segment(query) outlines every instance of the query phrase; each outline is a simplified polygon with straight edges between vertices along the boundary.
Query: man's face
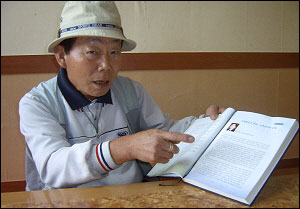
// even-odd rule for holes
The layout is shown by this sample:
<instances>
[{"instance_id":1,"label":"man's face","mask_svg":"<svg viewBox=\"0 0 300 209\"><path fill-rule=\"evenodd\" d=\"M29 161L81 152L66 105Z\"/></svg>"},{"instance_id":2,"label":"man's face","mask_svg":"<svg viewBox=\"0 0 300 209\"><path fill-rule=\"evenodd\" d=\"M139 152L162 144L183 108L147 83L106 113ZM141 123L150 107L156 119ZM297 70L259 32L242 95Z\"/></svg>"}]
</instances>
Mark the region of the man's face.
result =
<instances>
[{"instance_id":1,"label":"man's face","mask_svg":"<svg viewBox=\"0 0 300 209\"><path fill-rule=\"evenodd\" d=\"M121 66L121 41L116 39L106 38L78 37L72 47L68 55L65 54L66 67L68 78L75 88L83 94L87 99L92 100L97 97L105 95L108 91L113 83Z\"/></svg>"}]
</instances>

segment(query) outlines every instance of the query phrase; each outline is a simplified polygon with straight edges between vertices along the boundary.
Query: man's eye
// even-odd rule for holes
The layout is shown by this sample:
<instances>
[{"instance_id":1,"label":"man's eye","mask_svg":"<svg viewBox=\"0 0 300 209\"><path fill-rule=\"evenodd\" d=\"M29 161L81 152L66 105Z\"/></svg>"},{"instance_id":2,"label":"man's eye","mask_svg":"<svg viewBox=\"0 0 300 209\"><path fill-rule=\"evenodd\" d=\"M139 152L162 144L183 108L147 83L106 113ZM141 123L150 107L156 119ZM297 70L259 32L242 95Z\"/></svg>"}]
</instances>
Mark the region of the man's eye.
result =
<instances>
[{"instance_id":1,"label":"man's eye","mask_svg":"<svg viewBox=\"0 0 300 209\"><path fill-rule=\"evenodd\" d=\"M119 55L121 52L117 50L116 51L112 51L111 54L114 55Z\"/></svg>"},{"instance_id":2,"label":"man's eye","mask_svg":"<svg viewBox=\"0 0 300 209\"><path fill-rule=\"evenodd\" d=\"M93 55L97 53L96 51L88 51L85 53Z\"/></svg>"}]
</instances>

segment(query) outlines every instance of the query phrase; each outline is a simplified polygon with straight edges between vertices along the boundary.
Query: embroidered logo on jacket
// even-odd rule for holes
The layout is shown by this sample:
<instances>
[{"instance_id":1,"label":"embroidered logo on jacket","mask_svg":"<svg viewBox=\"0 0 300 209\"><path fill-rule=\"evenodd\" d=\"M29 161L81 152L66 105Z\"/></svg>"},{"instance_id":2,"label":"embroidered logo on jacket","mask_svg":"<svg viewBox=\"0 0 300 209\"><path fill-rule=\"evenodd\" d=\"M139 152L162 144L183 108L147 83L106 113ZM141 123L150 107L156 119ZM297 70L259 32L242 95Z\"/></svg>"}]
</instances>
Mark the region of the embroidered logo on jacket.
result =
<instances>
[{"instance_id":1,"label":"embroidered logo on jacket","mask_svg":"<svg viewBox=\"0 0 300 209\"><path fill-rule=\"evenodd\" d=\"M123 132L119 132L117 133L118 137L122 137L128 135L128 131L121 131Z\"/></svg>"}]
</instances>

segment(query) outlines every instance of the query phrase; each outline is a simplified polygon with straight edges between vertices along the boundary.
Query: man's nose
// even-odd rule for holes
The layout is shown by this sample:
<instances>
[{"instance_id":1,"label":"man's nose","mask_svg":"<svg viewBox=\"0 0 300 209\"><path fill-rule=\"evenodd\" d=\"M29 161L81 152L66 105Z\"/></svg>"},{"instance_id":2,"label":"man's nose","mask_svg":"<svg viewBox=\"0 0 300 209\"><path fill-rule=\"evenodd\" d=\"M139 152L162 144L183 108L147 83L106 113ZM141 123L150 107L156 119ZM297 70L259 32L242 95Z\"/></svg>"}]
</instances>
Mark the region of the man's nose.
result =
<instances>
[{"instance_id":1,"label":"man's nose","mask_svg":"<svg viewBox=\"0 0 300 209\"><path fill-rule=\"evenodd\" d=\"M111 70L111 57L107 54L103 54L99 60L98 66L98 70L99 72L102 71L107 71Z\"/></svg>"}]
</instances>

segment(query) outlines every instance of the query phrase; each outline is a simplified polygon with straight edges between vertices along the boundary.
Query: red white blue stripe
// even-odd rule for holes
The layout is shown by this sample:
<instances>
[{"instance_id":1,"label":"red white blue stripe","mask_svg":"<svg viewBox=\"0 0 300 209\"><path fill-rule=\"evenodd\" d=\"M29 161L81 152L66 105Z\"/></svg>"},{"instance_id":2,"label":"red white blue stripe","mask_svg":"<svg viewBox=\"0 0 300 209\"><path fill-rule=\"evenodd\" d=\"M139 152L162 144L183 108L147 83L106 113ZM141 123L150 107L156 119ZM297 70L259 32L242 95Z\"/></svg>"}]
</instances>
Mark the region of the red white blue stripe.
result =
<instances>
[{"instance_id":1,"label":"red white blue stripe","mask_svg":"<svg viewBox=\"0 0 300 209\"><path fill-rule=\"evenodd\" d=\"M104 171L108 172L112 170L113 170L108 164L105 159L103 153L102 146L102 142L101 144L97 144L96 147L96 154L98 161L100 165Z\"/></svg>"}]
</instances>

